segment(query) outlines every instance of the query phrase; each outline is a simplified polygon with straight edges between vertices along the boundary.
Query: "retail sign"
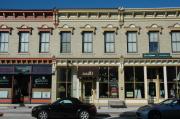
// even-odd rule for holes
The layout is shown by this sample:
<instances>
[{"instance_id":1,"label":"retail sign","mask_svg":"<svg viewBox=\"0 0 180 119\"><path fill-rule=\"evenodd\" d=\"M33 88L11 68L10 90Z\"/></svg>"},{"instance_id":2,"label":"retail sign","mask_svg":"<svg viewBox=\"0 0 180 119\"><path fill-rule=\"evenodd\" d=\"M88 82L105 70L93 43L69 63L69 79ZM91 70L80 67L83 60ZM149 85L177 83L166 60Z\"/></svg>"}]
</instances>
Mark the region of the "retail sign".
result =
<instances>
[{"instance_id":1,"label":"retail sign","mask_svg":"<svg viewBox=\"0 0 180 119\"><path fill-rule=\"evenodd\" d=\"M33 87L36 88L50 88L51 86L51 77L49 76L34 76L33 79Z\"/></svg>"},{"instance_id":2,"label":"retail sign","mask_svg":"<svg viewBox=\"0 0 180 119\"><path fill-rule=\"evenodd\" d=\"M7 88L11 87L11 81L10 77L6 76L0 76L0 87L3 88Z\"/></svg>"},{"instance_id":3,"label":"retail sign","mask_svg":"<svg viewBox=\"0 0 180 119\"><path fill-rule=\"evenodd\" d=\"M1 78L0 76L0 84L3 85L8 85L9 83L9 81L6 76L2 76Z\"/></svg>"},{"instance_id":4,"label":"retail sign","mask_svg":"<svg viewBox=\"0 0 180 119\"><path fill-rule=\"evenodd\" d=\"M143 53L143 58L171 58L173 57L169 54L171 53Z\"/></svg>"},{"instance_id":5,"label":"retail sign","mask_svg":"<svg viewBox=\"0 0 180 119\"><path fill-rule=\"evenodd\" d=\"M99 67L87 67L83 66L85 67L79 67L78 70L78 77L81 78L91 77L94 78L98 77L99 71Z\"/></svg>"},{"instance_id":6,"label":"retail sign","mask_svg":"<svg viewBox=\"0 0 180 119\"><path fill-rule=\"evenodd\" d=\"M41 76L43 77L36 78L34 82L35 82L36 85L47 85L48 83L48 79L45 78L45 76Z\"/></svg>"},{"instance_id":7,"label":"retail sign","mask_svg":"<svg viewBox=\"0 0 180 119\"><path fill-rule=\"evenodd\" d=\"M15 66L15 73L18 74L30 74L31 72L32 66Z\"/></svg>"}]
</instances>

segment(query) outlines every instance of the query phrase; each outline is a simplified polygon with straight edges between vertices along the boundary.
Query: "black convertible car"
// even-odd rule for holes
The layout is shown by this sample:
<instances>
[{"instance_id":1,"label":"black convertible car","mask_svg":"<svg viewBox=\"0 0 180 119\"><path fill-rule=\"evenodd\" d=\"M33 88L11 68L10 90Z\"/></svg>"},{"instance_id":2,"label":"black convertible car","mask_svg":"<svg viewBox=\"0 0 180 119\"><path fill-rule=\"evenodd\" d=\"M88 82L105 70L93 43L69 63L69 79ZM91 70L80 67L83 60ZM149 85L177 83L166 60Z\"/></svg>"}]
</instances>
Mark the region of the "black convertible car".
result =
<instances>
[{"instance_id":1,"label":"black convertible car","mask_svg":"<svg viewBox=\"0 0 180 119\"><path fill-rule=\"evenodd\" d=\"M44 105L37 106L32 109L32 116L37 118L40 119L57 118L69 118L86 119L95 118L96 114L97 111L95 106L91 104L87 104L83 103L77 99L75 98L62 98L64 99L60 99L53 103L52 104Z\"/></svg>"}]
</instances>

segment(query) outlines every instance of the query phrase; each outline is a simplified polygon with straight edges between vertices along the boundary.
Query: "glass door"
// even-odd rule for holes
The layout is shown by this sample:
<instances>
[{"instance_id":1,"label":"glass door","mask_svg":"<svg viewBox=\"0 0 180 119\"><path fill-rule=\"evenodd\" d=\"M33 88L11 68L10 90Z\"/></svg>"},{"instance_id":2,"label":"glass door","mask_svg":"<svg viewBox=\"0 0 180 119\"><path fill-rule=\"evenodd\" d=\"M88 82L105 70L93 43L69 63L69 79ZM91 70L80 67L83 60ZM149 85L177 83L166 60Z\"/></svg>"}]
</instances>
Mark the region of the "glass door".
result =
<instances>
[{"instance_id":1,"label":"glass door","mask_svg":"<svg viewBox=\"0 0 180 119\"><path fill-rule=\"evenodd\" d=\"M82 87L83 85L83 91L82 89L83 95L83 101L88 102L86 103L91 103L93 99L93 82L91 81L84 81Z\"/></svg>"},{"instance_id":2,"label":"glass door","mask_svg":"<svg viewBox=\"0 0 180 119\"><path fill-rule=\"evenodd\" d=\"M149 81L148 84L148 95L149 101L148 99L149 103L155 103L159 101L159 97L160 93L159 94L160 88L161 87L157 84L159 84L157 79L156 79L152 81Z\"/></svg>"}]
</instances>

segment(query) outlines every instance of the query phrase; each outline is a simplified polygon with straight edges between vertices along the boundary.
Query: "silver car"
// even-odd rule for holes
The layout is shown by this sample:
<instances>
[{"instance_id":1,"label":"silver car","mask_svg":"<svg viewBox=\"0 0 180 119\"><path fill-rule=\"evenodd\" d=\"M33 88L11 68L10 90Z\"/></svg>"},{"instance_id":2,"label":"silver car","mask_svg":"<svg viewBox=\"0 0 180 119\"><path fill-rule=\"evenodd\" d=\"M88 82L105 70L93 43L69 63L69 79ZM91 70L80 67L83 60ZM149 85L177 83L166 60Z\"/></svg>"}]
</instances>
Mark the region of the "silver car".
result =
<instances>
[{"instance_id":1,"label":"silver car","mask_svg":"<svg viewBox=\"0 0 180 119\"><path fill-rule=\"evenodd\" d=\"M137 110L136 115L138 119L180 119L180 99L168 99L158 104L154 104L146 105L141 107Z\"/></svg>"}]
</instances>

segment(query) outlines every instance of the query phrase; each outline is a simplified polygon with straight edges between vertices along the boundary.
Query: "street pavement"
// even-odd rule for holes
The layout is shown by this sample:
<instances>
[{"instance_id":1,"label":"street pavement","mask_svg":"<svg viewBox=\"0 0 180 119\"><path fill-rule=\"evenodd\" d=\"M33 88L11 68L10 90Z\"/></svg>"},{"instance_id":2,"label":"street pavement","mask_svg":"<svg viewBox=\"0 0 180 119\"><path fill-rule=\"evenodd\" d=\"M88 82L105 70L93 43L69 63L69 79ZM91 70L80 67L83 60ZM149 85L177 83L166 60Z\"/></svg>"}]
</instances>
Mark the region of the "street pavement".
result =
<instances>
[{"instance_id":1,"label":"street pavement","mask_svg":"<svg viewBox=\"0 0 180 119\"><path fill-rule=\"evenodd\" d=\"M97 110L98 114L96 119L136 119L135 113L138 107L132 106L131 107L125 108L111 108L105 107L97 108ZM4 113L4 114L0 119L35 119L35 118L31 116L31 112L32 108L24 107L16 107L18 108L10 107L0 107L0 112Z\"/></svg>"}]
</instances>

